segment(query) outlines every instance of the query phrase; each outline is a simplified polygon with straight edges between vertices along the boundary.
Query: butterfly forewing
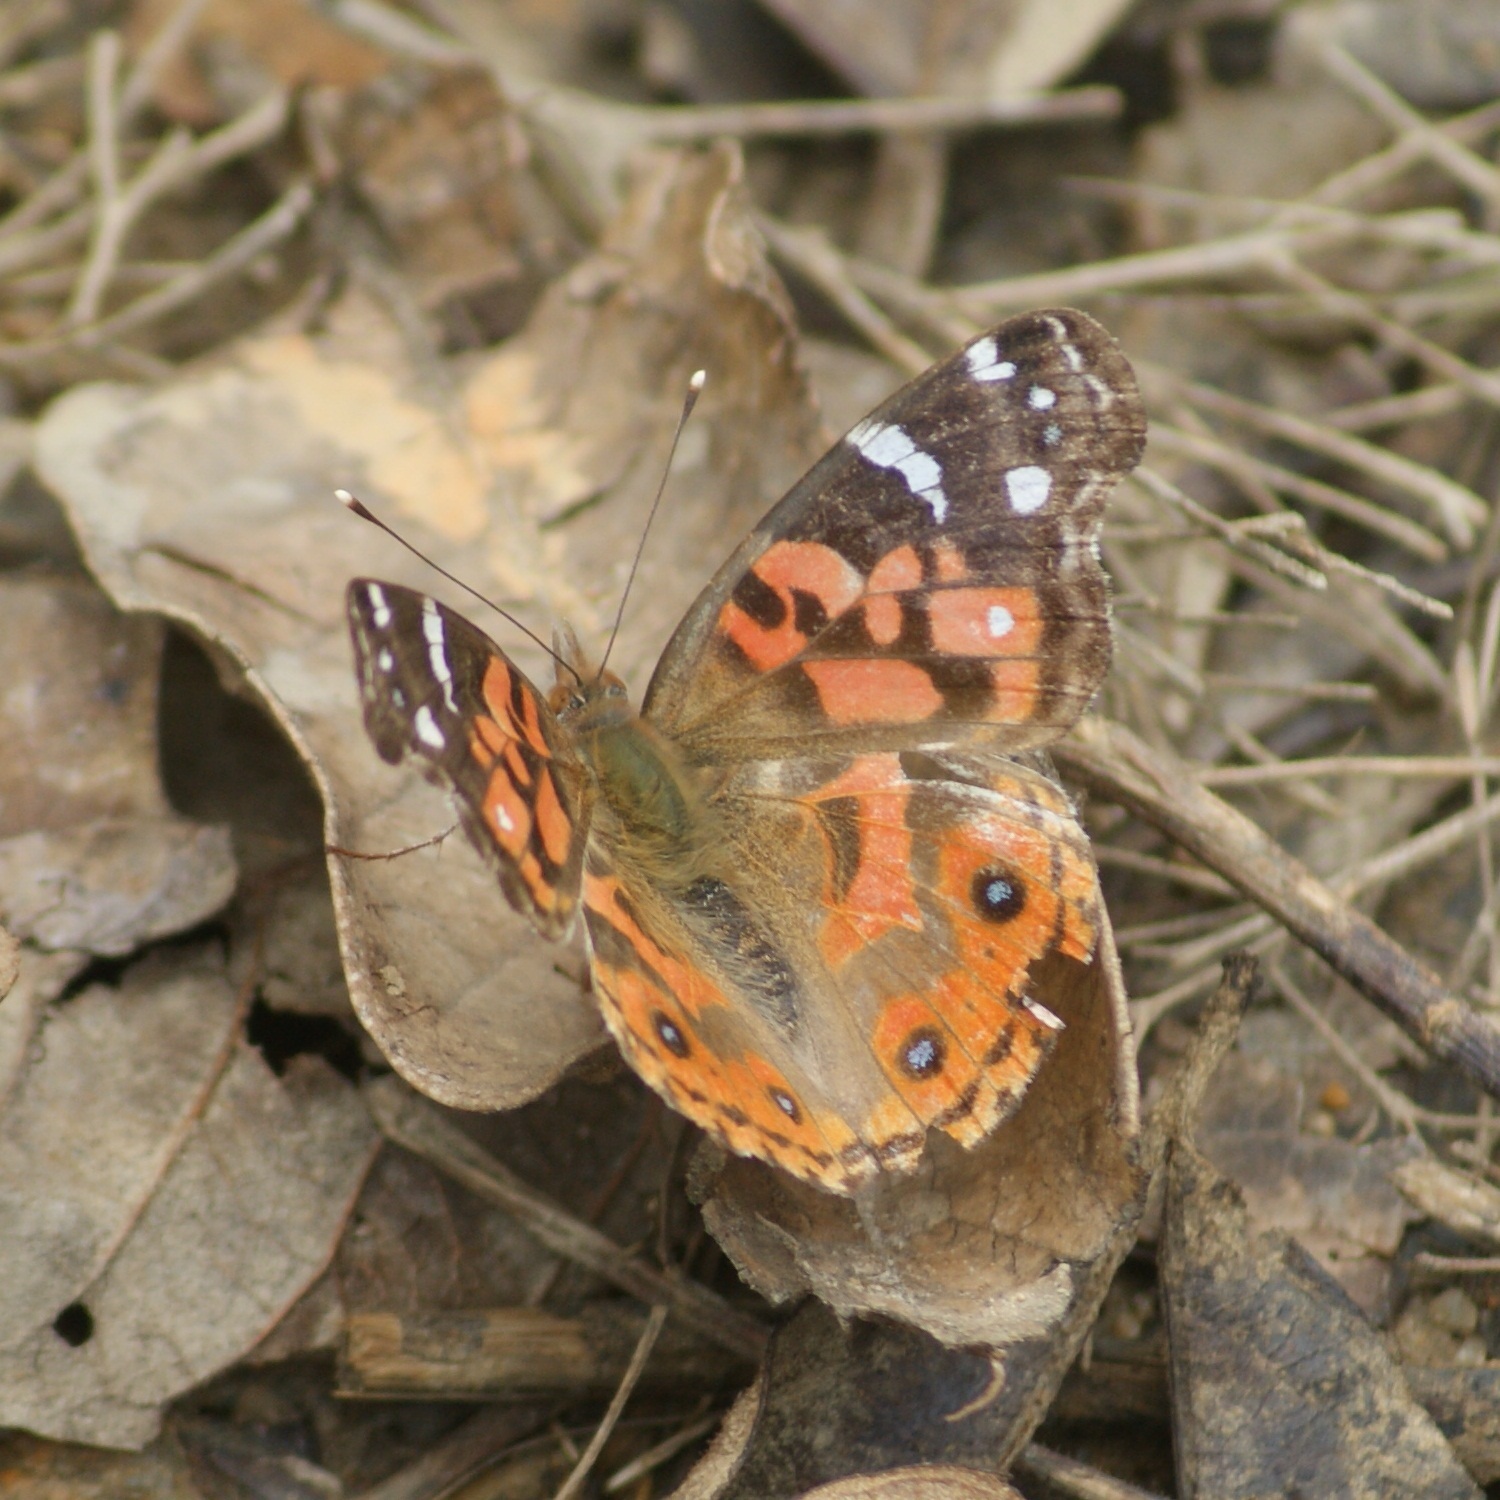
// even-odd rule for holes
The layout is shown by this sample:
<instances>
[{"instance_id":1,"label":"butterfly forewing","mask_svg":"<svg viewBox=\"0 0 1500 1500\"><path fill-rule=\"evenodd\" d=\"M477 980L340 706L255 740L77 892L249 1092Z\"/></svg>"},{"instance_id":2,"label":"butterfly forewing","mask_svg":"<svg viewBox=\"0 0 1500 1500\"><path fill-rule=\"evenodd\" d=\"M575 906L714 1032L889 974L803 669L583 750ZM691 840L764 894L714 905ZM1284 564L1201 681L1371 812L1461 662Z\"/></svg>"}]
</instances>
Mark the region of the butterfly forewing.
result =
<instances>
[{"instance_id":1,"label":"butterfly forewing","mask_svg":"<svg viewBox=\"0 0 1500 1500\"><path fill-rule=\"evenodd\" d=\"M783 754L796 749L849 750L968 742L1014 749L1052 739L1078 717L1103 678L1109 659L1108 589L1095 552L1098 528L1109 489L1139 460L1146 426L1133 374L1108 332L1081 313L1059 310L1024 315L1001 324L902 389L846 435L775 508L715 577L673 636L647 695L645 714L686 748L709 762Z\"/></svg>"},{"instance_id":2,"label":"butterfly forewing","mask_svg":"<svg viewBox=\"0 0 1500 1500\"><path fill-rule=\"evenodd\" d=\"M484 633L436 600L391 583L357 578L348 586L347 605L366 728L380 755L391 764L416 756L429 779L453 794L469 838L496 870L507 899L549 937L567 932L576 914L587 810L583 773L544 698Z\"/></svg>"}]
</instances>

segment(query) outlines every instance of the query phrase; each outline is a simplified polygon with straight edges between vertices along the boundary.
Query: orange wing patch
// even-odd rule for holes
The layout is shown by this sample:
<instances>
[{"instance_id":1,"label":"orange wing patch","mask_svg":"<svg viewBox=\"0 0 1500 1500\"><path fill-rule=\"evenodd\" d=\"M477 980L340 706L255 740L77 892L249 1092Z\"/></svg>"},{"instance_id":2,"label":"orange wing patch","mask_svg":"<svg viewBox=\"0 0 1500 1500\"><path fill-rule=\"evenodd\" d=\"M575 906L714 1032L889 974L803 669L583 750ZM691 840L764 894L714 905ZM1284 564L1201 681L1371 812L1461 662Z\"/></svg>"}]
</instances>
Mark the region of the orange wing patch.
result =
<instances>
[{"instance_id":1,"label":"orange wing patch","mask_svg":"<svg viewBox=\"0 0 1500 1500\"><path fill-rule=\"evenodd\" d=\"M583 890L592 943L592 971L605 1022L634 1069L660 1096L735 1153L767 1159L798 1176L834 1191L849 1192L875 1170L875 1162L849 1126L830 1111L813 1109L781 1071L749 1049L729 1050L739 1026L731 1002L707 974L660 946L642 927L616 876L585 872Z\"/></svg>"},{"instance_id":2,"label":"orange wing patch","mask_svg":"<svg viewBox=\"0 0 1500 1500\"><path fill-rule=\"evenodd\" d=\"M871 1045L895 1096L861 1122L861 1136L878 1143L907 1113L970 1146L980 1141L1014 1108L1049 1050L1061 1023L1027 994L1030 965L1053 949L1087 963L1098 939L1097 881L1085 840L1062 793L1044 780L990 764L988 788L933 779L908 779L897 755L862 756L807 798L819 811L827 850L820 953L853 999L888 970L879 958L880 945L902 930L929 934L930 980L880 995L871 1019Z\"/></svg>"},{"instance_id":3,"label":"orange wing patch","mask_svg":"<svg viewBox=\"0 0 1500 1500\"><path fill-rule=\"evenodd\" d=\"M755 671L768 673L796 658L808 645L808 636L799 618L797 594L815 598L825 618L834 618L848 608L865 589L865 580L839 552L819 543L779 541L770 547L752 566L735 595L721 608L717 629L739 648Z\"/></svg>"}]
</instances>

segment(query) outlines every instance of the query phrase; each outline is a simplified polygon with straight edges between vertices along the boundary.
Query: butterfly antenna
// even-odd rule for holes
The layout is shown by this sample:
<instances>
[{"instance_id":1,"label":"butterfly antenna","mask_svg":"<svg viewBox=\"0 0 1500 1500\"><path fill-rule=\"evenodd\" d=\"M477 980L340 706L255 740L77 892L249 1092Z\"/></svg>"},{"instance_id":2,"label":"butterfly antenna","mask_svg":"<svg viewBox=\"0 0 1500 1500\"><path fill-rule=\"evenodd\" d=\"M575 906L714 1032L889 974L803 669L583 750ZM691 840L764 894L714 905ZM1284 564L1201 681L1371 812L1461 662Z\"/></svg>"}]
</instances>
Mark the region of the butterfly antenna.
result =
<instances>
[{"instance_id":1,"label":"butterfly antenna","mask_svg":"<svg viewBox=\"0 0 1500 1500\"><path fill-rule=\"evenodd\" d=\"M469 584L430 558L399 532L372 512L368 507L348 490L340 488L334 491L336 498L355 515L373 525L391 537L403 547L442 576L494 611L539 646L557 664L572 674L582 686L582 680L576 669L535 632L507 610L495 603Z\"/></svg>"},{"instance_id":2,"label":"butterfly antenna","mask_svg":"<svg viewBox=\"0 0 1500 1500\"><path fill-rule=\"evenodd\" d=\"M665 487L683 430L693 411L706 382L706 372L698 369L691 377L658 488L642 530L621 598L616 617L598 671L602 674L612 651L622 623L625 610L643 554L648 535L664 494Z\"/></svg>"}]
</instances>

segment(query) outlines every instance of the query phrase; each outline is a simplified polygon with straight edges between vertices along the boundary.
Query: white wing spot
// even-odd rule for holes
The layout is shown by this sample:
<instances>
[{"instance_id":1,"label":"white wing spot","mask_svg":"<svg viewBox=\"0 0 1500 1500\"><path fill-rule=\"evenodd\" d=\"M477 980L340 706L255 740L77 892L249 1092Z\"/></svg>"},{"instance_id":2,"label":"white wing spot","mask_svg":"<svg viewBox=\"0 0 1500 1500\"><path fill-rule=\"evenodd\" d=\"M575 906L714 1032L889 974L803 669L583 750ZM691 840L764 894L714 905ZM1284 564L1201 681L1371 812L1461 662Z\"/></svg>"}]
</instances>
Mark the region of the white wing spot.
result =
<instances>
[{"instance_id":1,"label":"white wing spot","mask_svg":"<svg viewBox=\"0 0 1500 1500\"><path fill-rule=\"evenodd\" d=\"M1019 514L1030 514L1042 508L1048 500L1051 486L1051 475L1044 469L1037 466L1022 466L1008 471L1003 478L1012 509Z\"/></svg>"},{"instance_id":2,"label":"white wing spot","mask_svg":"<svg viewBox=\"0 0 1500 1500\"><path fill-rule=\"evenodd\" d=\"M393 616L385 595L379 584L370 582L366 587L365 594L370 607L374 623L378 629L386 629L391 623Z\"/></svg>"},{"instance_id":3,"label":"white wing spot","mask_svg":"<svg viewBox=\"0 0 1500 1500\"><path fill-rule=\"evenodd\" d=\"M1022 998L1022 1005L1039 1021L1050 1029L1056 1031L1064 1030L1064 1022L1046 1007L1028 995Z\"/></svg>"},{"instance_id":4,"label":"white wing spot","mask_svg":"<svg viewBox=\"0 0 1500 1500\"><path fill-rule=\"evenodd\" d=\"M448 662L443 622L435 601L425 598L422 609L424 636L428 644L428 657L431 670L442 689L445 703L449 710L456 713L457 707L453 692L453 676Z\"/></svg>"},{"instance_id":5,"label":"white wing spot","mask_svg":"<svg viewBox=\"0 0 1500 1500\"><path fill-rule=\"evenodd\" d=\"M1013 629L1015 622L1012 612L1000 605L993 605L988 608L987 619L987 628L991 637L998 640L1006 636Z\"/></svg>"},{"instance_id":6,"label":"white wing spot","mask_svg":"<svg viewBox=\"0 0 1500 1500\"><path fill-rule=\"evenodd\" d=\"M972 344L965 350L965 359L972 377L977 381L988 382L1007 380L1015 375L1017 366L1012 362L1001 359L997 343L993 336L985 336Z\"/></svg>"},{"instance_id":7,"label":"white wing spot","mask_svg":"<svg viewBox=\"0 0 1500 1500\"><path fill-rule=\"evenodd\" d=\"M946 519L948 502L941 485L942 475L940 466L932 456L919 448L901 427L865 419L848 433L848 441L868 460L879 467L893 469L900 474L914 494L929 505L935 522L941 523Z\"/></svg>"},{"instance_id":8,"label":"white wing spot","mask_svg":"<svg viewBox=\"0 0 1500 1500\"><path fill-rule=\"evenodd\" d=\"M376 661L380 671L389 672L393 669L395 662L392 652L387 648L381 648L377 654Z\"/></svg>"},{"instance_id":9,"label":"white wing spot","mask_svg":"<svg viewBox=\"0 0 1500 1500\"><path fill-rule=\"evenodd\" d=\"M1043 444L1048 447L1054 447L1062 440L1062 429L1057 423L1049 423L1043 430Z\"/></svg>"},{"instance_id":10,"label":"white wing spot","mask_svg":"<svg viewBox=\"0 0 1500 1500\"><path fill-rule=\"evenodd\" d=\"M1071 370L1077 372L1082 369L1083 359L1075 345L1067 339L1067 327L1059 318L1049 316L1044 320L1048 325Z\"/></svg>"},{"instance_id":11,"label":"white wing spot","mask_svg":"<svg viewBox=\"0 0 1500 1500\"><path fill-rule=\"evenodd\" d=\"M495 824L504 833L514 832L515 825L513 820L504 807L497 803L494 807L493 812Z\"/></svg>"},{"instance_id":12,"label":"white wing spot","mask_svg":"<svg viewBox=\"0 0 1500 1500\"><path fill-rule=\"evenodd\" d=\"M1042 386L1033 386L1030 390L1028 396L1029 405L1036 410L1048 410L1056 404L1057 397L1055 392Z\"/></svg>"},{"instance_id":13,"label":"white wing spot","mask_svg":"<svg viewBox=\"0 0 1500 1500\"><path fill-rule=\"evenodd\" d=\"M435 750L441 750L445 747L446 741L429 708L424 703L417 711L413 719L413 725L418 739L424 744Z\"/></svg>"}]
</instances>

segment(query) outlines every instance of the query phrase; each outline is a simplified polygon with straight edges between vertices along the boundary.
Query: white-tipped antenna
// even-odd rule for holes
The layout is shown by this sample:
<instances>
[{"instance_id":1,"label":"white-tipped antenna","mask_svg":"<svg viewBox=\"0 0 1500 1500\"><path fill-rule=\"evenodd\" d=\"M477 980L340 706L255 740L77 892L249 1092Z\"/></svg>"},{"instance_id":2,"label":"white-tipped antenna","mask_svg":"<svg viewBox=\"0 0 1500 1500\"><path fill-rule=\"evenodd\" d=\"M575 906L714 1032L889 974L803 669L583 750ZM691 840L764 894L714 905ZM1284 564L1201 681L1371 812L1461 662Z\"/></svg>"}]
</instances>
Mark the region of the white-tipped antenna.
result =
<instances>
[{"instance_id":1,"label":"white-tipped antenna","mask_svg":"<svg viewBox=\"0 0 1500 1500\"><path fill-rule=\"evenodd\" d=\"M334 491L336 498L352 513L383 531L428 566L501 616L534 642L556 663L567 670L583 685L578 672L545 641L511 613L488 598L462 579L438 564L392 527L376 515L361 501L347 489L339 488Z\"/></svg>"},{"instance_id":2,"label":"white-tipped antenna","mask_svg":"<svg viewBox=\"0 0 1500 1500\"><path fill-rule=\"evenodd\" d=\"M694 372L688 382L688 387L658 488L643 527L622 594L616 617L598 671L602 675L611 653L621 625L626 606L641 560L648 535L664 494L665 487L682 433L706 384L706 371L701 369Z\"/></svg>"}]
</instances>

